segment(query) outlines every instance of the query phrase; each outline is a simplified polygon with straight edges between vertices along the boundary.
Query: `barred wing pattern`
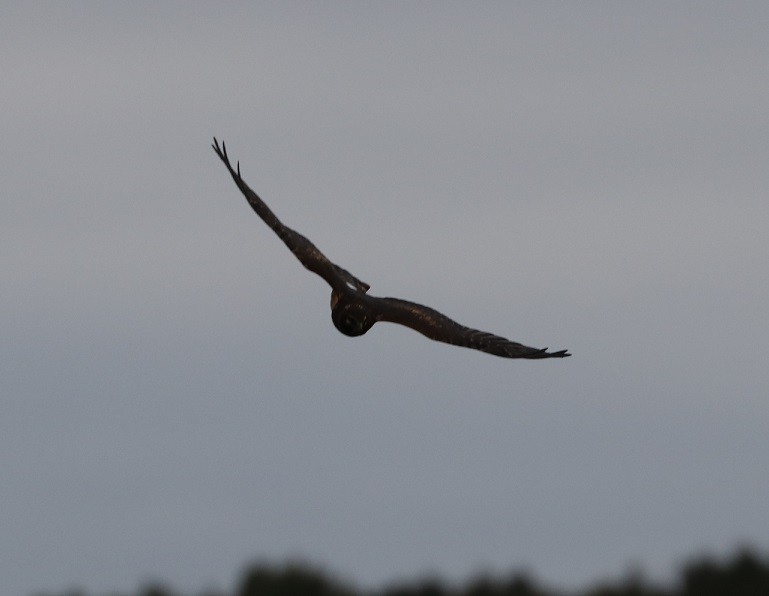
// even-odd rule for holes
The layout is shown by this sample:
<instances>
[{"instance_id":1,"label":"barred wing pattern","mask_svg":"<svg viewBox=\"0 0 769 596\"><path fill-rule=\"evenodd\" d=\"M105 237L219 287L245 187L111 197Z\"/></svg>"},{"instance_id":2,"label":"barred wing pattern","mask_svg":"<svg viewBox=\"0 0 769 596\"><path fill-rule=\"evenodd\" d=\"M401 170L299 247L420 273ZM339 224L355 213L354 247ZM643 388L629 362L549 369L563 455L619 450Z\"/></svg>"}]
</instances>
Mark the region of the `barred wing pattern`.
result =
<instances>
[{"instance_id":1,"label":"barred wing pattern","mask_svg":"<svg viewBox=\"0 0 769 596\"><path fill-rule=\"evenodd\" d=\"M253 209L260 217L278 236L299 260L305 268L315 273L324 279L335 289L345 284L349 284L364 292L371 287L328 259L311 241L301 234L283 224L271 210L251 188L242 180L238 161L234 170L229 160L224 142L220 146L215 137L212 146L229 171L234 181Z\"/></svg>"},{"instance_id":2,"label":"barred wing pattern","mask_svg":"<svg viewBox=\"0 0 769 596\"><path fill-rule=\"evenodd\" d=\"M433 340L477 350L505 358L517 358L536 359L571 356L565 350L549 353L546 348L542 349L529 347L494 334L474 329L460 324L443 314L429 307L397 298L380 298L370 297L369 299L379 302L377 320L400 324L411 328Z\"/></svg>"}]
</instances>

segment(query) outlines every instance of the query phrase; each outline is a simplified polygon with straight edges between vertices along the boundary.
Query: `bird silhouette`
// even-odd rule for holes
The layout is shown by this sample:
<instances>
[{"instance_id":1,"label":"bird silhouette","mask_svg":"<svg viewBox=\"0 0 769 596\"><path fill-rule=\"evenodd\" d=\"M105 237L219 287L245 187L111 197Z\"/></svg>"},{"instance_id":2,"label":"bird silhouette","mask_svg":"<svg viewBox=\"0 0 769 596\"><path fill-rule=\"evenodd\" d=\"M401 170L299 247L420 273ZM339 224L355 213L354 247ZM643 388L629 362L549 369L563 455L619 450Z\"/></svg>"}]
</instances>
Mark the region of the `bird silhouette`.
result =
<instances>
[{"instance_id":1,"label":"bird silhouette","mask_svg":"<svg viewBox=\"0 0 769 596\"><path fill-rule=\"evenodd\" d=\"M376 323L381 321L399 324L414 329L432 340L477 350L505 358L521 358L530 359L561 358L571 356L566 349L550 353L546 349L533 348L490 333L464 326L432 308L412 302L396 298L371 296L367 292L371 286L328 259L309 239L282 223L262 200L246 183L241 176L239 162L232 168L224 142L220 145L215 137L212 146L229 171L234 181L253 209L278 236L298 259L304 267L323 278L331 287L331 312L333 324L342 334L353 337L363 335Z\"/></svg>"}]
</instances>

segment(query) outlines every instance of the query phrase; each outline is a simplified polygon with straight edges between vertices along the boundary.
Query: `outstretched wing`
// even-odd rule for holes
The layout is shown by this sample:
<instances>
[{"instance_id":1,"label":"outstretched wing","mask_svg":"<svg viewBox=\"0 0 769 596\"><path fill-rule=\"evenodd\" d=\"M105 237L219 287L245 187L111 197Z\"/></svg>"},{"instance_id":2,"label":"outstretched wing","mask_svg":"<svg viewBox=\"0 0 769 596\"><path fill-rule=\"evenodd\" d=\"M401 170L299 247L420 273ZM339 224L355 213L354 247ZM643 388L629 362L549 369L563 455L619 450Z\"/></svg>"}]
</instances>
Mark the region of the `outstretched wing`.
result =
<instances>
[{"instance_id":1,"label":"outstretched wing","mask_svg":"<svg viewBox=\"0 0 769 596\"><path fill-rule=\"evenodd\" d=\"M235 169L231 166L224 142L220 146L216 138L214 138L213 148L228 169L234 181L253 209L261 218L279 237L299 260L305 268L319 275L334 288L340 288L344 286L352 287L365 293L369 289L369 285L361 281L344 269L331 262L311 241L299 233L283 224L260 198L245 182L241 176L238 161Z\"/></svg>"},{"instance_id":2,"label":"outstretched wing","mask_svg":"<svg viewBox=\"0 0 769 596\"><path fill-rule=\"evenodd\" d=\"M546 358L561 358L570 356L567 350L547 353L547 348L542 349L532 348L496 335L464 326L433 309L416 303L394 298L378 298L367 295L366 303L376 310L375 320L396 323L412 328L433 340L478 350L502 357L511 358L541 359Z\"/></svg>"}]
</instances>

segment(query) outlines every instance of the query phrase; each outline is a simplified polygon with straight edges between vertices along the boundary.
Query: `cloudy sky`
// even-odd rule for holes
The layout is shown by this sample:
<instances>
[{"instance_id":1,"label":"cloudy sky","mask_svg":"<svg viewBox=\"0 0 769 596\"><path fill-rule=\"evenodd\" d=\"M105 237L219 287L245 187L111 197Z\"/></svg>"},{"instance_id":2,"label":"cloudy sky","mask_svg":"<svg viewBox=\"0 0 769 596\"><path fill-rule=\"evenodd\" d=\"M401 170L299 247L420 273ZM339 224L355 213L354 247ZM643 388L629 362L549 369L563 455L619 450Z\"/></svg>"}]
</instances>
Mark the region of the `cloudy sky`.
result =
<instances>
[{"instance_id":1,"label":"cloudy sky","mask_svg":"<svg viewBox=\"0 0 769 596\"><path fill-rule=\"evenodd\" d=\"M762 3L43 3L17 2L0 7L0 181L0 576L9 595L70 588L129 591L153 577L182 590L229 589L247 561L304 558L367 587L431 572L456 580L480 570L527 569L551 585L575 587L638 565L660 579L696 552L726 553L744 542L765 550L769 533L769 258L769 5ZM224 139L246 178L282 219L371 286L371 294L397 296L432 305L464 323L533 345L573 351L568 360L518 362L436 343L404 328L381 324L361 338L345 338L330 324L328 285L306 271L251 211L209 146L213 135Z\"/></svg>"}]
</instances>

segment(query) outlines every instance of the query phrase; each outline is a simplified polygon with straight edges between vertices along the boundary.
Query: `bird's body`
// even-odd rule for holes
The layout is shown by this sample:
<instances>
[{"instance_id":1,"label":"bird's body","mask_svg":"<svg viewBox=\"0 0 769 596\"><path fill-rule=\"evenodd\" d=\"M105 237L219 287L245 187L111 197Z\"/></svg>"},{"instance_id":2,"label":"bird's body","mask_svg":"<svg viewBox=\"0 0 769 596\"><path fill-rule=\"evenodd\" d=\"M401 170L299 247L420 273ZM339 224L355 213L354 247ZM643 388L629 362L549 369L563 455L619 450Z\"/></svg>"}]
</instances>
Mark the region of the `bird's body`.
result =
<instances>
[{"instance_id":1,"label":"bird's body","mask_svg":"<svg viewBox=\"0 0 769 596\"><path fill-rule=\"evenodd\" d=\"M224 143L220 146L215 138L213 148L225 164L237 185L253 209L278 236L306 268L323 278L332 288L331 302L332 320L336 328L342 333L349 336L363 335L376 323L382 321L400 324L411 328L434 340L459 346L475 349L502 357L536 359L571 356L566 350L554 352L529 347L492 334L463 326L434 309L415 303L395 298L376 297L368 294L370 286L331 261L307 238L282 223L252 189L242 180L238 162L236 170L231 166Z\"/></svg>"}]
</instances>

